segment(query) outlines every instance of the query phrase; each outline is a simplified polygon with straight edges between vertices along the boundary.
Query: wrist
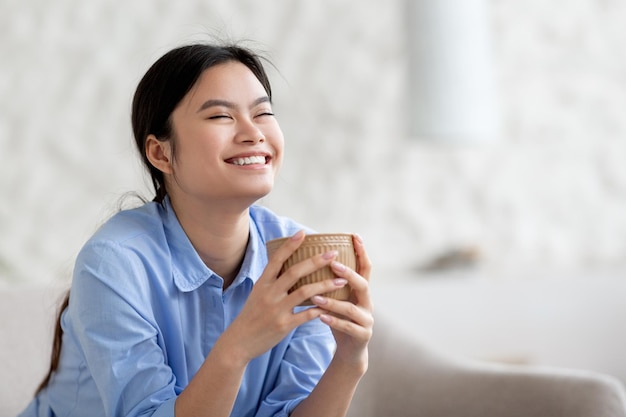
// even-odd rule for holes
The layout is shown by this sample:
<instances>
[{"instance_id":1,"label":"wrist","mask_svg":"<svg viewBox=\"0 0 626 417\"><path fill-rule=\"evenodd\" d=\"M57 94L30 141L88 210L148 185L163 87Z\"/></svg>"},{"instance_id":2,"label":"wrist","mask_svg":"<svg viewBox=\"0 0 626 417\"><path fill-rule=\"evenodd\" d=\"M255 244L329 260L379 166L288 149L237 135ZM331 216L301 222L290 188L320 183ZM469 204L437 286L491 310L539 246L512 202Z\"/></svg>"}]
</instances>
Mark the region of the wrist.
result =
<instances>
[{"instance_id":1,"label":"wrist","mask_svg":"<svg viewBox=\"0 0 626 417\"><path fill-rule=\"evenodd\" d=\"M351 376L360 378L367 372L369 364L368 353L367 349L366 349L357 355L353 355L346 357L336 353L331 362L331 366L338 368L343 373L347 376Z\"/></svg>"},{"instance_id":2,"label":"wrist","mask_svg":"<svg viewBox=\"0 0 626 417\"><path fill-rule=\"evenodd\" d=\"M225 332L218 338L211 351L210 356L212 356L222 364L234 370L241 369L245 369L251 359L248 356L243 348L242 344L232 341L227 333Z\"/></svg>"}]
</instances>

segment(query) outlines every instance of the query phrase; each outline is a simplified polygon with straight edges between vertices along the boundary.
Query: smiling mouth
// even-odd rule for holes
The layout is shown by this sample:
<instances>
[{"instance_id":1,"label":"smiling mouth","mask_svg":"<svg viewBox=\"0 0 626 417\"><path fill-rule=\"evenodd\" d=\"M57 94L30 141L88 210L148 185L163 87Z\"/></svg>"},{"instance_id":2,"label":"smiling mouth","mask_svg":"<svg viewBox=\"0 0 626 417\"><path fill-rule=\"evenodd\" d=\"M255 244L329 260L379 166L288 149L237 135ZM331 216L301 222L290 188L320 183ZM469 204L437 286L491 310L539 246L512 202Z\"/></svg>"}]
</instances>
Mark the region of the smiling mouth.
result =
<instances>
[{"instance_id":1,"label":"smiling mouth","mask_svg":"<svg viewBox=\"0 0 626 417\"><path fill-rule=\"evenodd\" d=\"M250 156L248 157L242 157L232 158L226 161L227 163L239 166L252 165L265 165L269 161L269 157L263 156Z\"/></svg>"}]
</instances>

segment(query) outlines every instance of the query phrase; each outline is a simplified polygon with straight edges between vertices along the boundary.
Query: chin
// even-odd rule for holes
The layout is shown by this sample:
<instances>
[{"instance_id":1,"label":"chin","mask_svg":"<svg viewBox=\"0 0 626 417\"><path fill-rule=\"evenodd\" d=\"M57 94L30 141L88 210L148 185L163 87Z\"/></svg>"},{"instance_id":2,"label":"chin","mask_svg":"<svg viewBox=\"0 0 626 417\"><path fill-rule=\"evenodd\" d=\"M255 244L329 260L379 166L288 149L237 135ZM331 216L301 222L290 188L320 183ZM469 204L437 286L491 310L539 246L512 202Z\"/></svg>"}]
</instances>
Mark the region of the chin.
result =
<instances>
[{"instance_id":1,"label":"chin","mask_svg":"<svg viewBox=\"0 0 626 417\"><path fill-rule=\"evenodd\" d=\"M270 186L265 188L259 189L258 188L251 192L246 194L244 198L251 202L249 204L250 206L259 200L265 197L272 191L273 188L274 187Z\"/></svg>"}]
</instances>

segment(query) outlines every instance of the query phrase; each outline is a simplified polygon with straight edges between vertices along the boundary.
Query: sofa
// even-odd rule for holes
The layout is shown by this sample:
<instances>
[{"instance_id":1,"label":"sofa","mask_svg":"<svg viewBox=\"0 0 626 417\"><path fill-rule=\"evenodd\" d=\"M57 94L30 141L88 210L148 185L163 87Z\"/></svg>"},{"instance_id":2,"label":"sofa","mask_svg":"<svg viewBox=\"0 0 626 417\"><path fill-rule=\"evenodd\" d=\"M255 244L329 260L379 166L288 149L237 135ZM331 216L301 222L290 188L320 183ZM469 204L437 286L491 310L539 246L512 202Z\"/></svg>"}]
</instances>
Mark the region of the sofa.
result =
<instances>
[{"instance_id":1,"label":"sofa","mask_svg":"<svg viewBox=\"0 0 626 417\"><path fill-rule=\"evenodd\" d=\"M446 417L530 417L534 416L551 417L626 417L626 397L623 384L614 377L597 372L539 366L497 364L455 356L439 351L424 341L409 337L395 326L390 318L376 313L375 333L370 348L370 367L357 392L349 413L349 417ZM0 288L0 361L2 372L0 383L0 417L13 417L24 408L47 368L55 314L63 292L58 286Z\"/></svg>"}]
</instances>

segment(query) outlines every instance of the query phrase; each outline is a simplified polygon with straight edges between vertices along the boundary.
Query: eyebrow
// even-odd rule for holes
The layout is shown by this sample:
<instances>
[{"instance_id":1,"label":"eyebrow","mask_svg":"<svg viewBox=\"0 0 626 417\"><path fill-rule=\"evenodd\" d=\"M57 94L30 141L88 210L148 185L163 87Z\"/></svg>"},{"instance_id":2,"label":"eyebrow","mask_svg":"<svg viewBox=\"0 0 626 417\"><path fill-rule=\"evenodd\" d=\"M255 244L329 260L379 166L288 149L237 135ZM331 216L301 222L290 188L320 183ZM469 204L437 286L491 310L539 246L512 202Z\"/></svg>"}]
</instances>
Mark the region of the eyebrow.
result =
<instances>
[{"instance_id":1,"label":"eyebrow","mask_svg":"<svg viewBox=\"0 0 626 417\"><path fill-rule=\"evenodd\" d=\"M211 107L225 107L231 109L236 109L238 106L234 103L226 100L218 99L209 99L203 103L200 107L197 112L201 112ZM258 98L251 103L250 108L252 108L262 103L271 103L271 102L268 96L263 96Z\"/></svg>"}]
</instances>

